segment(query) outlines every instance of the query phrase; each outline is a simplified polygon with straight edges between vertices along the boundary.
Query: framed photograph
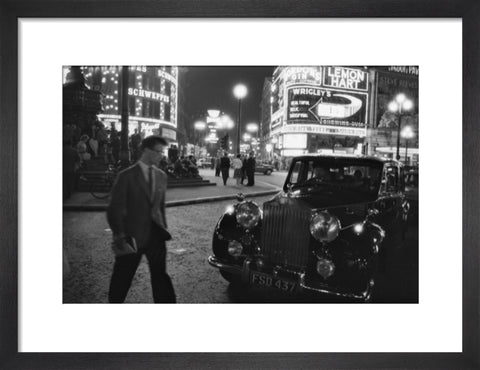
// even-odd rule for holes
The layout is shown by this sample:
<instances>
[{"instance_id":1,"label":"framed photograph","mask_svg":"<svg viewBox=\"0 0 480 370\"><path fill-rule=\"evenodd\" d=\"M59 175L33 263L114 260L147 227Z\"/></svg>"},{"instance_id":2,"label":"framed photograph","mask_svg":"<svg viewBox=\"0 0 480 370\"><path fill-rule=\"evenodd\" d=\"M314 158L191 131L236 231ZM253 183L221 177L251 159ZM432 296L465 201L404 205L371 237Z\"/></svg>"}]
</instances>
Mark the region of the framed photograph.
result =
<instances>
[{"instance_id":1,"label":"framed photograph","mask_svg":"<svg viewBox=\"0 0 480 370\"><path fill-rule=\"evenodd\" d=\"M236 2L174 3L170 1L107 3L62 2L4 2L0 7L1 26L0 145L1 157L0 368L32 369L71 368L300 368L434 368L473 369L478 367L478 181L477 118L479 7L474 1L444 2L377 2L318 3ZM389 210L409 252L390 256L398 280L392 279L373 300L369 291L375 281L355 291L363 280L347 274L350 284L332 283L346 265L370 271L370 259L355 252L341 253L348 238L354 251L363 248L374 256L388 227L384 224ZM167 266L177 297L159 294L147 268L166 255L147 251L128 294L111 277L140 262L131 258L151 242L167 244ZM121 183L126 181L125 160L134 165L140 186L134 208L136 229L123 230L114 218L121 200ZM284 292L300 288L341 296L347 300L284 299ZM236 244L229 239L228 222L216 222L224 213L244 229ZM263 293L244 295L235 289L238 276ZM147 200L159 211L146 212L149 222L141 222L137 212ZM71 153L76 183L69 188L66 153ZM250 168L254 162L256 173L245 173L246 186L239 184L240 165ZM194 181L197 190L204 181L212 183L201 190L176 191ZM407 215L415 215L415 228L401 230ZM295 215L281 224L278 212ZM162 195L163 175L167 181L166 199ZM258 236L261 246L248 252ZM81 198L64 190L83 191ZM291 254L290 245L305 253ZM358 212L366 214L362 220L353 219ZM264 290L277 292L267 299Z\"/></svg>"}]
</instances>

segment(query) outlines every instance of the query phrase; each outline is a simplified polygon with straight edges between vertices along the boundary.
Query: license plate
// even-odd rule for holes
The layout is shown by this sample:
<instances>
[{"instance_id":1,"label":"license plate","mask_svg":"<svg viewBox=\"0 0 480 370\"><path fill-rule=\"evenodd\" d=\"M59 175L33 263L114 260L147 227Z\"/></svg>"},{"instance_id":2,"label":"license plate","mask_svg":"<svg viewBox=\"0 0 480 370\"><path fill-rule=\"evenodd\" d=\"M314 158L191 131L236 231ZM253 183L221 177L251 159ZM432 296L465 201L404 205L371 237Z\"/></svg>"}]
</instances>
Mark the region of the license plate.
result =
<instances>
[{"instance_id":1,"label":"license plate","mask_svg":"<svg viewBox=\"0 0 480 370\"><path fill-rule=\"evenodd\" d=\"M257 272L252 272L251 274L250 281L252 284L264 287L275 288L287 292L294 292L296 285L296 283L269 275Z\"/></svg>"}]
</instances>

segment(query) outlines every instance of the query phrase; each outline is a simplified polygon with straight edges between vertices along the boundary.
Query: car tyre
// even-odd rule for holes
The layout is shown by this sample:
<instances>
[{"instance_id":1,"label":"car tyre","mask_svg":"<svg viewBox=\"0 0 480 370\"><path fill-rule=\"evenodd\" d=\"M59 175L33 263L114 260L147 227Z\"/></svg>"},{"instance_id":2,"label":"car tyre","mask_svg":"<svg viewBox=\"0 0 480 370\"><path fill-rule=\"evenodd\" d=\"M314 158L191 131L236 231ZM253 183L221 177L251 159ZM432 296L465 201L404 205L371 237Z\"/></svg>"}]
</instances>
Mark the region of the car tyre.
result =
<instances>
[{"instance_id":1,"label":"car tyre","mask_svg":"<svg viewBox=\"0 0 480 370\"><path fill-rule=\"evenodd\" d=\"M272 171L271 170L267 170L265 173L265 175L271 175Z\"/></svg>"}]
</instances>

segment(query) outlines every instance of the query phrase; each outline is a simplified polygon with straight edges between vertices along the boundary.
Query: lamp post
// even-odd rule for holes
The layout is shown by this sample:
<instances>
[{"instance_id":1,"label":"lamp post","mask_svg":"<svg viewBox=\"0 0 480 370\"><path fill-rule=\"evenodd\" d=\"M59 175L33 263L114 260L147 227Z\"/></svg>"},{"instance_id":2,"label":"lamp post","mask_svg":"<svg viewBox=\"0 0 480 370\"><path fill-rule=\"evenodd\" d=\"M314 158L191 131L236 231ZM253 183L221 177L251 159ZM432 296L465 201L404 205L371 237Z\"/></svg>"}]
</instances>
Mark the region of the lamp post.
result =
<instances>
[{"instance_id":1,"label":"lamp post","mask_svg":"<svg viewBox=\"0 0 480 370\"><path fill-rule=\"evenodd\" d=\"M129 131L128 133L129 113L128 99L129 71L129 66L122 66L121 75L121 131L120 162L121 167L124 168L128 167L130 163L130 153L128 145Z\"/></svg>"},{"instance_id":2,"label":"lamp post","mask_svg":"<svg viewBox=\"0 0 480 370\"><path fill-rule=\"evenodd\" d=\"M400 155L399 151L400 143L401 121L404 111L409 111L413 106L413 102L407 98L404 93L400 93L389 103L388 108L390 111L398 114L397 144L396 153L396 159L400 161Z\"/></svg>"},{"instance_id":3,"label":"lamp post","mask_svg":"<svg viewBox=\"0 0 480 370\"><path fill-rule=\"evenodd\" d=\"M255 147L255 152L257 152L258 138L259 125L256 123L248 123L246 126L246 130L251 133L255 133L255 138L256 139L252 140L252 146L254 143ZM253 145L252 148L253 150Z\"/></svg>"},{"instance_id":4,"label":"lamp post","mask_svg":"<svg viewBox=\"0 0 480 370\"><path fill-rule=\"evenodd\" d=\"M246 96L248 91L247 90L246 86L242 84L237 84L234 88L233 92L235 97L238 99L238 105L237 126L237 132L236 145L237 153L240 153L240 143L241 127L240 129L241 123L241 107L242 99Z\"/></svg>"},{"instance_id":5,"label":"lamp post","mask_svg":"<svg viewBox=\"0 0 480 370\"><path fill-rule=\"evenodd\" d=\"M407 165L409 161L408 160L408 140L414 137L414 133L411 127L409 126L405 126L401 133L401 135L405 140L405 165Z\"/></svg>"}]
</instances>

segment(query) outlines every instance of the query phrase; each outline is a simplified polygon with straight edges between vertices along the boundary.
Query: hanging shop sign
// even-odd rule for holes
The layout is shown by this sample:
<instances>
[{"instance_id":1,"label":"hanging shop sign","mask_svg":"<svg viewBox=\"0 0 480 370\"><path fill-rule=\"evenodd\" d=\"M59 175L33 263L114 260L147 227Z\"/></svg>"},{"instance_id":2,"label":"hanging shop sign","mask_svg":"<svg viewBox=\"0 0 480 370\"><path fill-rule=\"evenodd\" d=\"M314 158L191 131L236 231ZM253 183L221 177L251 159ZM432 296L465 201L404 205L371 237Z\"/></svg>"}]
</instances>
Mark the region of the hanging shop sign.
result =
<instances>
[{"instance_id":1,"label":"hanging shop sign","mask_svg":"<svg viewBox=\"0 0 480 370\"><path fill-rule=\"evenodd\" d=\"M323 84L324 86L342 89L360 91L367 91L368 87L368 72L360 69L349 68L345 67L337 67L333 66L331 67L325 67Z\"/></svg>"},{"instance_id":2,"label":"hanging shop sign","mask_svg":"<svg viewBox=\"0 0 480 370\"><path fill-rule=\"evenodd\" d=\"M354 92L320 88L309 85L290 87L288 91L287 120L289 124L301 123L304 124L315 124L345 127L354 127L363 128L366 126L368 97L367 93Z\"/></svg>"}]
</instances>

